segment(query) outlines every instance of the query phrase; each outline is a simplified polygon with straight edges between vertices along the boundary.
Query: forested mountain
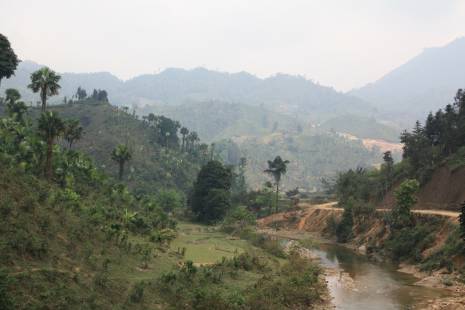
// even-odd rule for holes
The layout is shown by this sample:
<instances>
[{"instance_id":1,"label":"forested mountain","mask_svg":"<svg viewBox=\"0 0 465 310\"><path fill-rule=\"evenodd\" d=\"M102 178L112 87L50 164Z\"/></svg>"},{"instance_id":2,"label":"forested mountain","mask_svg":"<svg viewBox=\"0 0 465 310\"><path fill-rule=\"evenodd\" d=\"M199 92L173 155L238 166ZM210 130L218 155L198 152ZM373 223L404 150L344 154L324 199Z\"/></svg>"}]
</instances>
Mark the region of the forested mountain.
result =
<instances>
[{"instance_id":1,"label":"forested mountain","mask_svg":"<svg viewBox=\"0 0 465 310\"><path fill-rule=\"evenodd\" d=\"M359 89L349 92L349 94L363 99L376 106L379 110L388 112L385 116L396 119L408 124L431 111L434 111L443 106L445 102L450 102L458 88L463 87L465 79L465 60L463 56L465 52L465 38L460 38L444 46L425 49L422 53L389 73L377 81Z\"/></svg>"},{"instance_id":2,"label":"forested mountain","mask_svg":"<svg viewBox=\"0 0 465 310\"><path fill-rule=\"evenodd\" d=\"M233 165L238 165L240 157L247 158L246 176L250 187L258 189L268 178L263 172L267 161L276 154L280 154L290 161L289 169L285 179L284 185L287 189L298 187L307 189L320 188L321 184L321 178L334 176L338 171L359 166L367 167L381 162L382 156L378 149L370 150L364 146L361 139L350 140L339 133L352 133L362 138L368 137L398 142L401 131L381 124L371 118L357 117L348 115L329 120L321 126L310 122L305 122L297 118L271 111L263 106L253 106L214 101L191 103L172 107L162 106L150 111L176 119L198 133L206 141L214 142L216 151L220 153L226 162Z\"/></svg>"},{"instance_id":3,"label":"forested mountain","mask_svg":"<svg viewBox=\"0 0 465 310\"><path fill-rule=\"evenodd\" d=\"M253 136L221 141L215 145L215 149L219 152L226 163L236 164L241 156L247 158L246 176L250 187L258 188L270 178L263 173L268 160L277 154L290 161L287 173L283 178L283 189L288 190L299 186L302 190L321 190L323 178L331 178L336 176L337 172L346 169L358 167L369 167L374 164L381 162L382 158L381 152L365 148L360 140L349 140L337 134L314 129L290 134L278 132L262 136Z\"/></svg>"},{"instance_id":4,"label":"forested mountain","mask_svg":"<svg viewBox=\"0 0 465 310\"><path fill-rule=\"evenodd\" d=\"M365 170L361 169L353 170L340 174L335 188L341 193L347 192L355 198L366 203L378 203L383 200L383 206L392 207L395 203L396 190L403 181L415 180L420 190L419 203L419 208L430 208L459 210L463 202L465 188L463 184L465 161L465 92L460 88L453 97L451 104L446 104L444 108L428 114L424 122L416 121L411 131L403 131L400 138L403 145L403 152L402 161L395 163L390 152L384 154L384 161L380 169Z\"/></svg>"},{"instance_id":5,"label":"forested mountain","mask_svg":"<svg viewBox=\"0 0 465 310\"><path fill-rule=\"evenodd\" d=\"M267 178L261 173L266 161L278 153L285 154L292 163L288 175L288 188L298 186L309 189L320 186L321 177L333 176L338 170L358 166L368 166L381 162L380 151L367 149L360 141L350 141L336 133L346 133L363 138L382 139L397 141L399 131L379 123L373 117L375 111L362 100L336 92L331 88L321 86L301 77L280 74L266 79L261 79L244 72L234 74L222 73L199 68L194 70L168 69L158 74L143 75L124 82L108 73L76 74L63 73L60 94L54 101L62 103L64 95L71 99L79 85L89 93L94 89L105 89L112 104L128 106L134 105L139 116L151 114L163 115L179 121L192 131L196 131L203 141L217 143L217 149L232 139L236 142L234 149L248 160L247 177L250 187L259 188ZM138 184L147 189L148 183L141 180L155 179L170 183L170 178L176 178L172 172L147 167L158 162L164 153L155 150L139 149L135 156L142 165L131 166L129 177L131 184ZM67 114L93 119L89 121L81 119L83 123L93 124L90 130L94 133L111 123L116 126L110 119L113 113L109 107L90 108L77 106L72 108L64 107L57 108ZM22 62L15 77L2 83L2 87L13 87L19 82L27 100L33 96L26 87L31 72L40 66L30 62ZM115 137L110 136L99 143L86 144L86 138L79 144L95 154L102 152ZM144 131L134 130L134 141L147 145ZM192 167L186 167L175 172L192 176ZM115 165L109 157L99 163L115 169ZM136 181L132 174L139 175L151 174ZM172 162L169 153L165 162ZM360 123L366 124L360 129Z\"/></svg>"},{"instance_id":6,"label":"forested mountain","mask_svg":"<svg viewBox=\"0 0 465 310\"><path fill-rule=\"evenodd\" d=\"M177 188L187 192L200 168L201 163L205 162L208 150L201 153L200 148L207 145L200 146L199 141L195 141L196 148L189 152L180 150L181 139L177 138L168 148L158 138L159 132L146 121L144 121L120 108L115 107L106 102L95 102L89 100L85 101L78 101L72 104L54 106L49 109L56 112L64 118L78 120L83 129L82 137L73 143L73 148L89 155L101 169L109 175L117 177L118 173L118 164L112 159L111 150L122 143L128 146L132 156L127 164L126 171L123 181L132 189L139 193L156 192L164 188ZM39 109L31 109L29 113L31 117L36 118L39 113ZM64 148L70 147L65 139L61 139L60 142ZM3 108L0 104L0 117L3 113ZM179 122L171 121L176 125L180 127Z\"/></svg>"},{"instance_id":7,"label":"forested mountain","mask_svg":"<svg viewBox=\"0 0 465 310\"><path fill-rule=\"evenodd\" d=\"M126 82L125 85L132 94L137 94L140 103L152 101L169 104L180 104L188 102L215 100L259 106L263 105L275 111L291 115L296 115L300 113L306 113L305 118L316 120L347 113L351 111L365 115L372 115L375 111L371 106L359 99L340 93L329 87L324 87L302 77L283 74L279 74L265 79L261 79L244 72L232 74L212 71L201 68L192 70L172 69L166 70L156 75L146 75L135 78Z\"/></svg>"},{"instance_id":8,"label":"forested mountain","mask_svg":"<svg viewBox=\"0 0 465 310\"><path fill-rule=\"evenodd\" d=\"M244 72L230 74L200 68L189 70L171 68L156 74L141 75L127 81L122 81L109 73L63 73L60 96L56 97L54 101L62 101L64 96L71 98L79 86L90 91L94 89L105 89L110 95L109 100L116 105L135 106L149 106L159 104L165 104L170 106L196 102L213 101L220 101L232 103L239 103L257 106L263 105L272 110L294 116L299 115L311 120L319 120L348 113L352 113L370 116L377 112L369 104L359 99L336 91L332 88L319 85L300 76L295 76L280 74L264 79L259 78ZM26 61L21 63L13 78L2 81L0 92L8 88L16 88L20 90L26 101L37 100L26 88L30 74L41 66L32 62Z\"/></svg>"},{"instance_id":9,"label":"forested mountain","mask_svg":"<svg viewBox=\"0 0 465 310\"><path fill-rule=\"evenodd\" d=\"M138 110L144 114L151 112L164 115L180 121L188 127L196 131L206 141L216 141L233 137L264 135L279 131L294 132L302 131L305 123L297 118L272 111L263 105L257 106L219 101L206 101L202 102L193 102L174 106L164 105Z\"/></svg>"},{"instance_id":10,"label":"forested mountain","mask_svg":"<svg viewBox=\"0 0 465 310\"><path fill-rule=\"evenodd\" d=\"M260 187L267 178L262 172L265 162L279 152L291 161L287 188L298 186L310 189L321 186L321 177L333 176L339 170L359 166L368 166L379 163L381 159L380 151L367 149L360 140L351 141L337 134L346 133L359 138L379 139L397 142L400 130L382 124L374 118L377 113L371 106L362 100L339 93L328 87L324 87L302 77L280 74L263 80L245 72L231 74L198 68L193 70L169 69L157 74L141 75L125 82L108 73L62 73L60 95L49 101L61 104L65 95L69 100L75 95L79 86L90 94L93 89L105 89L112 104L135 107L139 116L151 114L163 115L179 121L191 131L195 131L204 141L216 143L218 148L233 139L238 153L247 158L249 163L246 174L251 187ZM176 164L176 158L150 147L145 133L131 116L126 118L131 129L136 151L135 156L137 165L130 164L128 179L134 186L146 189L157 184L152 184L146 180L164 180L163 183L172 184L172 180L185 180L192 176L195 169L179 158L182 167L162 168L157 162ZM98 107L74 105L56 108L69 116L80 118L83 124L92 124L86 130L92 132L92 136L100 138L99 132L118 132L118 121L113 120L115 112L109 105ZM13 78L2 82L2 88L15 87L21 90L25 100L38 99L26 88L31 72L38 69L39 65L27 61L21 63ZM102 138L101 143L87 143L85 137L78 145L96 155L99 163L116 171L115 164L109 157L99 156L112 141L123 136L110 136ZM185 188L185 184L179 183L175 185ZM114 126L110 130L101 126Z\"/></svg>"},{"instance_id":11,"label":"forested mountain","mask_svg":"<svg viewBox=\"0 0 465 310\"><path fill-rule=\"evenodd\" d=\"M200 168L202 161L201 157L189 154L180 150L180 140L176 140L179 145L171 145L167 147L157 140L157 133L154 128L130 114L107 103L87 104L76 103L71 105L62 105L50 108L64 117L78 119L83 127L84 133L81 139L74 144L76 148L88 154L110 175L117 176L118 167L108 151L114 148L120 143L125 143L132 152L132 157L128 164L125 180L128 185L137 192L150 192L157 191L162 188L178 188L187 192Z\"/></svg>"},{"instance_id":12,"label":"forested mountain","mask_svg":"<svg viewBox=\"0 0 465 310\"><path fill-rule=\"evenodd\" d=\"M232 232L240 221L241 227L255 225L255 215L243 207L233 206L230 191L233 176L230 169L217 161L209 161L202 169L194 183L185 174L200 160L195 151L200 149L198 138L186 144L184 136L181 149L174 131L179 128L178 123L161 116L150 115L139 121L136 116L111 106L106 102L79 101L50 108L37 117L38 109L27 109L16 90L10 90L5 104L0 105L4 114L0 119L0 212L0 309L28 309L230 309L252 309L255 304L263 305L263 309L284 307L284 292L270 299L268 289L284 280L288 289L314 292L304 302L296 301L297 309L309 304L321 304L325 288L317 267L307 260L289 258L277 242L249 230L249 239L233 238L215 227L196 224L177 223L177 219L192 220L181 193L186 182L194 184L195 196L214 224L237 211L245 214L247 222L230 217L226 222ZM114 142L120 143L116 149L129 148L132 155L125 157L131 162L129 177L116 179L102 172L104 158L120 156L112 149ZM81 120L86 138L75 144L86 153L75 150L70 141L71 116ZM220 217L212 217L214 209ZM97 167L90 156L100 163ZM280 273L279 281L272 278ZM127 188L128 183L134 190Z\"/></svg>"}]
</instances>

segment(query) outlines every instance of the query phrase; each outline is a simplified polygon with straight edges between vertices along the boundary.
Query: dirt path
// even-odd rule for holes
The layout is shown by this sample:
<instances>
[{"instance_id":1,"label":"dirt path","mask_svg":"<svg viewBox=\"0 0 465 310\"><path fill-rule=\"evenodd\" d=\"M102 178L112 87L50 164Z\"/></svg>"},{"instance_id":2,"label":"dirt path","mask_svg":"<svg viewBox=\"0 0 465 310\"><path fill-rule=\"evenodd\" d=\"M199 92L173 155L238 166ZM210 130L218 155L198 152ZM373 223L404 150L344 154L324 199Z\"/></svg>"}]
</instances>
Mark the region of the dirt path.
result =
<instances>
[{"instance_id":1,"label":"dirt path","mask_svg":"<svg viewBox=\"0 0 465 310\"><path fill-rule=\"evenodd\" d=\"M457 220L460 214L459 212L448 211L440 210L411 210L411 212L416 214L433 215L442 216ZM313 205L306 203L301 203L299 206L305 209L310 209L308 208L326 210L331 210L339 212L343 212L343 208L336 208L337 202L331 202L329 203ZM305 219L310 215L306 214L301 220L298 225L299 229L305 224ZM389 212L391 209L377 209L378 212Z\"/></svg>"}]
</instances>

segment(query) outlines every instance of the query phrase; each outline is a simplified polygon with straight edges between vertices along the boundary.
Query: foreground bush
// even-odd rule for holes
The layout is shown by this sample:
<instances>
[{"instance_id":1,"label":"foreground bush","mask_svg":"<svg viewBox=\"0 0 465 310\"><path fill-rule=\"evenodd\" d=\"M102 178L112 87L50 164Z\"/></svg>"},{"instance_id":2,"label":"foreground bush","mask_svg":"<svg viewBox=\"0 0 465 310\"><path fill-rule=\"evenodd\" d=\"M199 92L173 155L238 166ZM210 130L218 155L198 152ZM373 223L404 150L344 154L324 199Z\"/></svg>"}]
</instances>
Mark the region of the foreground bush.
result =
<instances>
[{"instance_id":1,"label":"foreground bush","mask_svg":"<svg viewBox=\"0 0 465 310\"><path fill-rule=\"evenodd\" d=\"M276 271L269 269L264 261L257 256L249 253L245 253L231 259L225 259L220 263L213 266L203 267L195 267L192 262L188 262L177 270L164 274L155 285L163 299L170 309L252 309L256 310L275 309L307 309L322 301L321 297L325 291L325 285L320 280L321 270L309 260L301 258L296 254L291 255L289 262ZM231 277L236 277L238 272L247 272L252 270L263 273L261 277L253 286L244 287L240 289L232 289L227 284Z\"/></svg>"}]
</instances>

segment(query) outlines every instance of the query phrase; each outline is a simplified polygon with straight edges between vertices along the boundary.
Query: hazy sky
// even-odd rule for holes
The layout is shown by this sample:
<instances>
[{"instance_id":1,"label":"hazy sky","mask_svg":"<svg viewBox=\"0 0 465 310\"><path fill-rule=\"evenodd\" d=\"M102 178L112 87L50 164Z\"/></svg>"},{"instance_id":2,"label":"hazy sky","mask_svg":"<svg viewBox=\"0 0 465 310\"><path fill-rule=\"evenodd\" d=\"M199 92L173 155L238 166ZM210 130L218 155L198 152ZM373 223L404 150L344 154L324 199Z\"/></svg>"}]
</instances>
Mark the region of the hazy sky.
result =
<instances>
[{"instance_id":1,"label":"hazy sky","mask_svg":"<svg viewBox=\"0 0 465 310\"><path fill-rule=\"evenodd\" d=\"M339 90L348 90L374 80L421 52L424 47L441 46L465 34L465 1L459 0L274 0L122 0L0 0L0 32L7 35L20 58L45 64L60 72L82 72L109 71L124 79L143 73L152 73L167 67L193 68L200 66L228 72L248 71L263 77L279 72L303 75L325 85L333 86Z\"/></svg>"}]
</instances>

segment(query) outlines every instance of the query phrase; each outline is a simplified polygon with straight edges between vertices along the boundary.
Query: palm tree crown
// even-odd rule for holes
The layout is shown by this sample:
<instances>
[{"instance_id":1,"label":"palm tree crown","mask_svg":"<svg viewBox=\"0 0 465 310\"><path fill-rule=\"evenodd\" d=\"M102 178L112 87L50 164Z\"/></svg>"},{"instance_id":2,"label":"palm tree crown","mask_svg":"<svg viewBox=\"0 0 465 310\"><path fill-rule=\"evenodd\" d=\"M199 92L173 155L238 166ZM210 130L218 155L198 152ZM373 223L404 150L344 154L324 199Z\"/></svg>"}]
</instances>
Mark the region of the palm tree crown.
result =
<instances>
[{"instance_id":1,"label":"palm tree crown","mask_svg":"<svg viewBox=\"0 0 465 310\"><path fill-rule=\"evenodd\" d=\"M5 92L6 97L5 98L6 108L8 115L17 121L21 123L25 122L24 121L23 116L26 112L27 111L27 107L25 103L23 101L19 101L20 98L21 100L21 96L18 90L9 88Z\"/></svg>"},{"instance_id":2,"label":"palm tree crown","mask_svg":"<svg viewBox=\"0 0 465 310\"><path fill-rule=\"evenodd\" d=\"M276 158L272 161L268 160L268 168L264 172L271 175L274 179L275 183L279 183L282 175L286 174L287 170L287 164L290 162L287 160L282 160L281 156L276 156Z\"/></svg>"},{"instance_id":3,"label":"palm tree crown","mask_svg":"<svg viewBox=\"0 0 465 310\"><path fill-rule=\"evenodd\" d=\"M64 129L64 123L62 119L58 115L55 111L48 112L42 113L41 117L39 118L38 125L39 130L42 134L43 138L47 140L51 139L53 140L62 134Z\"/></svg>"},{"instance_id":4,"label":"palm tree crown","mask_svg":"<svg viewBox=\"0 0 465 310\"><path fill-rule=\"evenodd\" d=\"M281 176L287 172L287 164L290 162L287 160L282 160L281 156L276 156L274 160L272 161L268 160L268 169L264 170L264 172L272 176L274 179L276 185L275 202L275 206L276 214L278 211L279 189L279 185L281 178Z\"/></svg>"},{"instance_id":5,"label":"palm tree crown","mask_svg":"<svg viewBox=\"0 0 465 310\"><path fill-rule=\"evenodd\" d=\"M117 162L119 165L119 179L121 180L123 176L124 170L124 164L132 158L132 155L127 145L121 144L120 144L114 149L113 150L111 156L113 160Z\"/></svg>"},{"instance_id":6,"label":"palm tree crown","mask_svg":"<svg viewBox=\"0 0 465 310\"><path fill-rule=\"evenodd\" d=\"M45 67L36 71L31 74L31 84L27 85L35 93L39 92L42 104L42 111L45 111L47 98L54 95L57 95L60 88L60 86L58 83L61 78L62 77L52 70L47 67Z\"/></svg>"},{"instance_id":7,"label":"palm tree crown","mask_svg":"<svg viewBox=\"0 0 465 310\"><path fill-rule=\"evenodd\" d=\"M77 141L78 140L82 137L83 129L80 125L78 120L67 120L65 124L64 137L69 144L69 149L71 149L73 142Z\"/></svg>"}]
</instances>

